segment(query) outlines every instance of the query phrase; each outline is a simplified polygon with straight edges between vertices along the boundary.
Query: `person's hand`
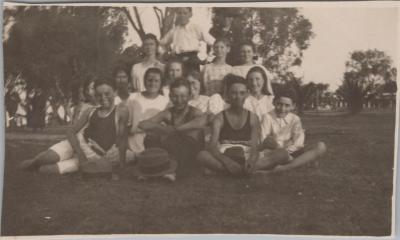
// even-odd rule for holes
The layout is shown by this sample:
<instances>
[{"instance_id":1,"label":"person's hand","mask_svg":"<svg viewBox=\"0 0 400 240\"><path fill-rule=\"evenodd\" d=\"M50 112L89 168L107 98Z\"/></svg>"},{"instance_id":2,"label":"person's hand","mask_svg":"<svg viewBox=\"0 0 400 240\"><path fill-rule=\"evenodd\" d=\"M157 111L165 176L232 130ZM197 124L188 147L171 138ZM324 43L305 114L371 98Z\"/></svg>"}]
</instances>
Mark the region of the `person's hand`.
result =
<instances>
[{"instance_id":1,"label":"person's hand","mask_svg":"<svg viewBox=\"0 0 400 240\"><path fill-rule=\"evenodd\" d=\"M272 134L268 136L267 137L263 142L263 144L264 148L273 149L275 149L279 147L279 144L277 142L277 138L276 134Z\"/></svg>"}]
</instances>

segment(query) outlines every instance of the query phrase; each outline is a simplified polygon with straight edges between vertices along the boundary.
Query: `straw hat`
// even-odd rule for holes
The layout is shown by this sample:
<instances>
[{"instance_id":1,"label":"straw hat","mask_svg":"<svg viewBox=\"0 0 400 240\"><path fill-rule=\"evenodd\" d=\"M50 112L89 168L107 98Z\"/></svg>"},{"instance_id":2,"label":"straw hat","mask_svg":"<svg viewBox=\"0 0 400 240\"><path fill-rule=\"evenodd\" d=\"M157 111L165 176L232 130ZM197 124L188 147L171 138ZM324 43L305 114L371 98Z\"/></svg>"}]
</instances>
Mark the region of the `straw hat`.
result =
<instances>
[{"instance_id":1,"label":"straw hat","mask_svg":"<svg viewBox=\"0 0 400 240\"><path fill-rule=\"evenodd\" d=\"M148 148L139 155L137 159L137 163L132 171L135 176L147 176L151 177L162 176L168 174L175 173L177 166L177 162L170 158L167 151L161 148Z\"/></svg>"}]
</instances>

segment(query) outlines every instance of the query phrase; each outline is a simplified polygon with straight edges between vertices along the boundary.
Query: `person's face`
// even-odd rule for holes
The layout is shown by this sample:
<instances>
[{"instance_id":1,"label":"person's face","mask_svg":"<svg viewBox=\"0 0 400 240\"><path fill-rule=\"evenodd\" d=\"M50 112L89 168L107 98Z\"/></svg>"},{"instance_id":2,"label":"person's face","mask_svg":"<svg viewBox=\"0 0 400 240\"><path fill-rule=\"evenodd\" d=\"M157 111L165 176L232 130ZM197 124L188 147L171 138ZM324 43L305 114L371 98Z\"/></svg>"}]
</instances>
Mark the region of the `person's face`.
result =
<instances>
[{"instance_id":1,"label":"person's face","mask_svg":"<svg viewBox=\"0 0 400 240\"><path fill-rule=\"evenodd\" d=\"M254 53L252 47L248 45L243 45L240 50L240 57L243 64L246 63L252 63L253 61Z\"/></svg>"},{"instance_id":2,"label":"person's face","mask_svg":"<svg viewBox=\"0 0 400 240\"><path fill-rule=\"evenodd\" d=\"M192 98L194 98L200 95L200 93L201 85L199 80L191 76L188 76L187 79L189 81L190 85L190 93Z\"/></svg>"},{"instance_id":3,"label":"person's face","mask_svg":"<svg viewBox=\"0 0 400 240\"><path fill-rule=\"evenodd\" d=\"M170 94L170 99L172 103L174 108L177 110L182 110L187 106L189 101L190 95L189 89L184 86L179 86L181 87L171 89Z\"/></svg>"},{"instance_id":4,"label":"person's face","mask_svg":"<svg viewBox=\"0 0 400 240\"><path fill-rule=\"evenodd\" d=\"M224 27L228 27L231 26L234 19L232 16L228 16L224 18L224 23L223 21Z\"/></svg>"},{"instance_id":5,"label":"person's face","mask_svg":"<svg viewBox=\"0 0 400 240\"><path fill-rule=\"evenodd\" d=\"M274 101L275 111L278 117L284 117L295 108L293 102L290 98L286 97L280 97Z\"/></svg>"},{"instance_id":6,"label":"person's face","mask_svg":"<svg viewBox=\"0 0 400 240\"><path fill-rule=\"evenodd\" d=\"M234 83L230 88L228 93L229 101L232 107L243 107L244 102L247 96L248 96L248 92L247 88L244 84L238 83Z\"/></svg>"},{"instance_id":7,"label":"person's face","mask_svg":"<svg viewBox=\"0 0 400 240\"><path fill-rule=\"evenodd\" d=\"M192 15L191 11L187 8L179 8L176 13L176 21L178 25L182 25L183 26L187 24L192 16Z\"/></svg>"},{"instance_id":8,"label":"person's face","mask_svg":"<svg viewBox=\"0 0 400 240\"><path fill-rule=\"evenodd\" d=\"M143 50L145 55L148 56L152 56L156 54L157 50L157 44L155 40L151 39L145 39L143 43Z\"/></svg>"},{"instance_id":9,"label":"person's face","mask_svg":"<svg viewBox=\"0 0 400 240\"><path fill-rule=\"evenodd\" d=\"M129 78L126 72L124 71L118 71L116 75L116 80L117 88L122 90L123 89L129 90L128 89L128 82L129 84L128 80Z\"/></svg>"},{"instance_id":10,"label":"person's face","mask_svg":"<svg viewBox=\"0 0 400 240\"><path fill-rule=\"evenodd\" d=\"M115 93L113 88L109 85L105 84L103 84L96 87L95 96L97 101L100 105L100 108L105 109L109 109L113 106L114 102Z\"/></svg>"},{"instance_id":11,"label":"person's face","mask_svg":"<svg viewBox=\"0 0 400 240\"><path fill-rule=\"evenodd\" d=\"M147 76L147 77L144 82L145 87L147 92L150 93L159 93L159 92L161 88L162 82L160 74L154 73L149 73Z\"/></svg>"},{"instance_id":12,"label":"person's face","mask_svg":"<svg viewBox=\"0 0 400 240\"><path fill-rule=\"evenodd\" d=\"M261 93L265 83L262 75L260 72L253 72L249 74L248 79L248 80L250 84L250 89L252 93Z\"/></svg>"},{"instance_id":13,"label":"person's face","mask_svg":"<svg viewBox=\"0 0 400 240\"><path fill-rule=\"evenodd\" d=\"M182 65L179 63L175 63L175 62L171 64L169 70L168 75L170 79L175 79L179 77L182 77L183 72L182 71Z\"/></svg>"},{"instance_id":14,"label":"person's face","mask_svg":"<svg viewBox=\"0 0 400 240\"><path fill-rule=\"evenodd\" d=\"M220 41L216 43L215 43L213 47L215 56L218 57L226 57L227 53L229 52L230 48L226 46L226 44Z\"/></svg>"}]
</instances>

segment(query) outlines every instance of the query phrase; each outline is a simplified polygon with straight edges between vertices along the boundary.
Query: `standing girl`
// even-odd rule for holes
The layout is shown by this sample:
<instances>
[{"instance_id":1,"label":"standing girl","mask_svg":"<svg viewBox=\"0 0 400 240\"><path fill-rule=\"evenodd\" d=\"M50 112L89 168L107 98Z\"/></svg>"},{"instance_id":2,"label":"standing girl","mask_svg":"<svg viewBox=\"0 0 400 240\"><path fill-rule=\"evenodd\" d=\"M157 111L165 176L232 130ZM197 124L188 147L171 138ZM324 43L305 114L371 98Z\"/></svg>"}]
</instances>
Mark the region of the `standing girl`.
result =
<instances>
[{"instance_id":1,"label":"standing girl","mask_svg":"<svg viewBox=\"0 0 400 240\"><path fill-rule=\"evenodd\" d=\"M232 67L226 63L226 57L230 50L230 42L226 39L222 38L216 40L213 46L214 52L215 57L212 63L205 65L203 73L203 81L205 89L205 95L210 96L217 93L221 94L223 90L223 78L228 74L232 72Z\"/></svg>"},{"instance_id":2,"label":"standing girl","mask_svg":"<svg viewBox=\"0 0 400 240\"><path fill-rule=\"evenodd\" d=\"M274 98L271 84L264 70L260 66L255 66L250 69L246 77L247 81L250 91L250 95L246 99L244 104L244 108L254 113L258 116L260 120L263 115L269 112L274 108L272 103Z\"/></svg>"}]
</instances>

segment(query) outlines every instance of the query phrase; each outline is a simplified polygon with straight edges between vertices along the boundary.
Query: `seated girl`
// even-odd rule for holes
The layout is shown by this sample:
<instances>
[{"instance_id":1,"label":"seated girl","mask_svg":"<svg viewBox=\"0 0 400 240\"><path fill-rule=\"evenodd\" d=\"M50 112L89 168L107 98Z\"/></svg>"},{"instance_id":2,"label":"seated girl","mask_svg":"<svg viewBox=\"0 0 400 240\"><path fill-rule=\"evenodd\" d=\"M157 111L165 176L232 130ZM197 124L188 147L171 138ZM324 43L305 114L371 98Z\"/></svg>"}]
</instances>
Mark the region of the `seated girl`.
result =
<instances>
[{"instance_id":1,"label":"seated girl","mask_svg":"<svg viewBox=\"0 0 400 240\"><path fill-rule=\"evenodd\" d=\"M191 71L193 72L188 73L186 78L189 82L190 86L190 92L191 98L189 102L189 105L194 107L198 109L204 113L208 113L209 103L209 97L205 95L201 95L202 92L203 94L204 88L201 79L201 75L200 73L196 71Z\"/></svg>"},{"instance_id":2,"label":"seated girl","mask_svg":"<svg viewBox=\"0 0 400 240\"><path fill-rule=\"evenodd\" d=\"M132 121L132 125L128 139L129 147L134 153L136 155L140 153L144 150L144 139L146 135L144 131L138 128L138 124L142 121L146 120L153 117L166 108L169 102L169 98L165 96L161 95L161 88L163 84L163 76L162 71L158 68L149 68L144 75L144 83L145 91L139 92L134 93L132 104L128 106L131 110L133 114Z\"/></svg>"},{"instance_id":3,"label":"seated girl","mask_svg":"<svg viewBox=\"0 0 400 240\"><path fill-rule=\"evenodd\" d=\"M260 66L255 66L250 69L247 75L246 79L249 85L250 95L246 99L244 104L244 108L254 113L258 116L260 120L263 115L269 112L274 108L272 103L273 99L273 91L269 80L263 68L259 67Z\"/></svg>"}]
</instances>

